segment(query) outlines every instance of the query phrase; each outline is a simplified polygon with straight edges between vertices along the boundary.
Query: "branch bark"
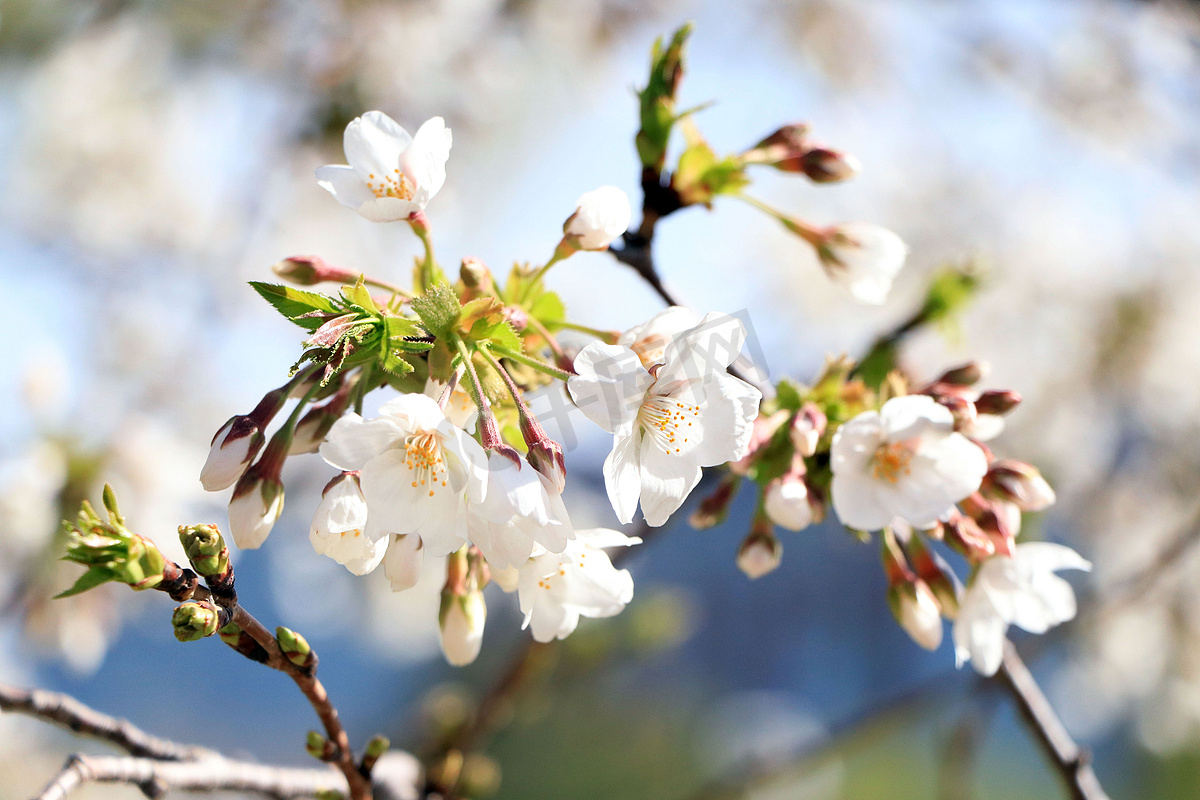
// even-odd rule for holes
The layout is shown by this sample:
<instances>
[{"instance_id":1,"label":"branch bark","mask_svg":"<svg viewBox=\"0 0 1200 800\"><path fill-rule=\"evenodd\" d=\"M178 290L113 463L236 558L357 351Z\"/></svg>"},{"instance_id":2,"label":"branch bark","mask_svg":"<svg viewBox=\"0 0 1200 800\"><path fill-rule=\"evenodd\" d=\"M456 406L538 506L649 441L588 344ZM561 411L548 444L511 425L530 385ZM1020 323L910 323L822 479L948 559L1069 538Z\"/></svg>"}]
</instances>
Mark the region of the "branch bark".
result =
<instances>
[{"instance_id":1,"label":"branch bark","mask_svg":"<svg viewBox=\"0 0 1200 800\"><path fill-rule=\"evenodd\" d=\"M62 770L33 800L64 800L72 790L88 783L116 783L136 785L149 797L156 798L171 790L194 791L235 791L254 792L279 800L315 796L318 792L331 791L346 795L348 788L344 776L330 768L284 768L228 759L215 754L193 761L162 761L149 758L125 757L101 757L72 755Z\"/></svg>"},{"instance_id":2,"label":"branch bark","mask_svg":"<svg viewBox=\"0 0 1200 800\"><path fill-rule=\"evenodd\" d=\"M1109 800L1092 768L1090 753L1072 739L1011 642L1006 640L1002 665L997 677L1014 697L1021 713L1064 782L1073 800Z\"/></svg>"},{"instance_id":3,"label":"branch bark","mask_svg":"<svg viewBox=\"0 0 1200 800\"><path fill-rule=\"evenodd\" d=\"M58 724L75 732L107 741L134 756L148 757L165 761L188 761L214 756L215 752L199 747L181 744L154 736L143 731L127 720L106 715L87 706L69 695L36 689L27 690L0 682L0 710L22 713Z\"/></svg>"}]
</instances>

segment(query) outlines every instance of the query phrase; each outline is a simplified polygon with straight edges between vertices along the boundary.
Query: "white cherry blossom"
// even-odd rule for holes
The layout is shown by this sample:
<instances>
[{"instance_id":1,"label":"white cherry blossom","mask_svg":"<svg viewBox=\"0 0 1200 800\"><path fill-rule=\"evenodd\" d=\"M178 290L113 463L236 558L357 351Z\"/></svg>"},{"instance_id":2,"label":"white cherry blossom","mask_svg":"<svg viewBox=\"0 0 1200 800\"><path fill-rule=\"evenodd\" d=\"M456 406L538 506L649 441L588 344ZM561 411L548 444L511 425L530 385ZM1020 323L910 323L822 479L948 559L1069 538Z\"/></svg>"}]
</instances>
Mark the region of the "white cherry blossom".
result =
<instances>
[{"instance_id":1,"label":"white cherry blossom","mask_svg":"<svg viewBox=\"0 0 1200 800\"><path fill-rule=\"evenodd\" d=\"M818 247L818 254L829 277L859 301L866 304L881 305L886 301L894 279L904 265L909 249L906 243L895 233L875 224L863 222L851 222L832 227Z\"/></svg>"},{"instance_id":2,"label":"white cherry blossom","mask_svg":"<svg viewBox=\"0 0 1200 800\"><path fill-rule=\"evenodd\" d=\"M344 150L348 165L326 165L315 170L318 183L344 205L355 209L362 217L375 222L388 222L406 219L415 212L423 211L432 197L441 189L446 177L445 168L452 142L452 135L441 117L435 117L423 123L414 136L381 111L371 111L349 122L344 135Z\"/></svg>"},{"instance_id":3,"label":"white cherry blossom","mask_svg":"<svg viewBox=\"0 0 1200 800\"><path fill-rule=\"evenodd\" d=\"M575 247L584 250L605 250L617 238L627 231L631 221L631 207L626 193L617 187L603 186L585 193L578 199L576 211L568 218L563 228L565 236Z\"/></svg>"},{"instance_id":4,"label":"white cherry blossom","mask_svg":"<svg viewBox=\"0 0 1200 800\"><path fill-rule=\"evenodd\" d=\"M619 337L617 344L630 348L638 355L643 365L648 369L655 364L662 363L666 346L677 336L687 330L693 328L701 322L700 316L692 309L682 306L671 306L656 315L649 320L626 331Z\"/></svg>"},{"instance_id":5,"label":"white cherry blossom","mask_svg":"<svg viewBox=\"0 0 1200 800\"><path fill-rule=\"evenodd\" d=\"M535 640L541 642L564 638L575 630L580 616L592 618L610 617L620 613L633 597L633 582L628 570L616 570L603 548L639 544L641 539L606 529L576 530L576 536L561 555L543 552L526 561L518 570L517 585L520 607L525 616L523 627L530 628Z\"/></svg>"},{"instance_id":6,"label":"white cherry blossom","mask_svg":"<svg viewBox=\"0 0 1200 800\"><path fill-rule=\"evenodd\" d=\"M833 437L831 453L833 505L842 523L864 531L881 529L898 517L918 528L928 528L951 512L955 504L977 490L988 467L985 453L962 434L954 432L954 420L950 411L926 395L912 395L890 399L879 411L866 411L841 425Z\"/></svg>"},{"instance_id":7,"label":"white cherry blossom","mask_svg":"<svg viewBox=\"0 0 1200 800\"><path fill-rule=\"evenodd\" d=\"M576 374L567 381L570 394L584 414L614 436L614 446L604 465L605 484L619 521L630 523L639 502L648 525L659 526L679 507L700 479L701 468L738 460L746 454L761 395L755 387L726 373L725 369L737 356L745 340L745 329L738 320L725 314L709 314L701 323L676 337L665 348L662 362L648 370L630 347L592 342L575 359Z\"/></svg>"},{"instance_id":8,"label":"white cherry blossom","mask_svg":"<svg viewBox=\"0 0 1200 800\"><path fill-rule=\"evenodd\" d=\"M420 578L423 559L423 546L420 536L416 534L392 534L384 558L384 570L393 592L400 592L416 586Z\"/></svg>"},{"instance_id":9,"label":"white cherry blossom","mask_svg":"<svg viewBox=\"0 0 1200 800\"><path fill-rule=\"evenodd\" d=\"M1091 564L1070 548L1053 543L1031 542L1018 544L1011 556L997 555L988 559L980 566L963 597L953 630L956 658L959 666L969 660L977 672L984 675L993 675L1000 666L1008 625L1015 625L1031 633L1039 634L1074 617L1077 609L1074 591L1065 580L1054 574L1056 570L1071 569L1090 571Z\"/></svg>"},{"instance_id":10,"label":"white cherry blossom","mask_svg":"<svg viewBox=\"0 0 1200 800\"><path fill-rule=\"evenodd\" d=\"M803 478L791 475L770 482L765 494L764 509L771 522L792 531L801 531L813 523L814 515L807 488Z\"/></svg>"},{"instance_id":11,"label":"white cherry blossom","mask_svg":"<svg viewBox=\"0 0 1200 800\"><path fill-rule=\"evenodd\" d=\"M373 537L382 531L397 534L419 533L426 551L433 556L447 555L462 545L466 537L466 504L483 502L486 489L487 456L477 442L448 420L435 401L422 394L404 394L381 406L379 418L366 420L351 412L335 422L319 452L328 463L345 471L359 471L362 490L368 506L367 535Z\"/></svg>"},{"instance_id":12,"label":"white cherry blossom","mask_svg":"<svg viewBox=\"0 0 1200 800\"><path fill-rule=\"evenodd\" d=\"M488 488L483 502L469 506L467 526L469 538L479 549L493 569L518 566L528 560L538 545L553 554L561 554L574 534L564 503L547 478L524 461L519 466L501 456L494 456L489 461Z\"/></svg>"},{"instance_id":13,"label":"white cherry blossom","mask_svg":"<svg viewBox=\"0 0 1200 800\"><path fill-rule=\"evenodd\" d=\"M284 487L276 481L259 478L248 482L243 475L228 506L228 515L231 535L239 549L256 549L264 543L282 512L284 503Z\"/></svg>"},{"instance_id":14,"label":"white cherry blossom","mask_svg":"<svg viewBox=\"0 0 1200 800\"><path fill-rule=\"evenodd\" d=\"M442 604L439 619L441 634L440 640L443 652L448 662L455 666L464 666L473 662L480 652L486 619L486 605L481 591L475 590L458 595L447 592L443 594Z\"/></svg>"},{"instance_id":15,"label":"white cherry blossom","mask_svg":"<svg viewBox=\"0 0 1200 800\"><path fill-rule=\"evenodd\" d=\"M330 557L356 575L364 575L374 570L383 558L388 545L387 533L380 533L374 537L366 535L368 508L356 475L344 474L332 481L325 490L310 527L309 539L316 553Z\"/></svg>"}]
</instances>

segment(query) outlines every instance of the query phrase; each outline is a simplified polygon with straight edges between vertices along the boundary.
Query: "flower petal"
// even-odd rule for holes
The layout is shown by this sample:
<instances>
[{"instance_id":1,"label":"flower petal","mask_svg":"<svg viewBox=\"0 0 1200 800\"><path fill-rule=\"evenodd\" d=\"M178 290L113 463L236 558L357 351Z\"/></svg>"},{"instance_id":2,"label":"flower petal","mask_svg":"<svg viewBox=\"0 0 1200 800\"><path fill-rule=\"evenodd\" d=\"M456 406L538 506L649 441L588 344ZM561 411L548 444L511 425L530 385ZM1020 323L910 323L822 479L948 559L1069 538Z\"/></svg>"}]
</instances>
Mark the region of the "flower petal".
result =
<instances>
[{"instance_id":1,"label":"flower petal","mask_svg":"<svg viewBox=\"0 0 1200 800\"><path fill-rule=\"evenodd\" d=\"M603 471L607 493L615 513L619 521L626 524L632 522L641 490L639 474L637 435L615 435L613 448L604 463Z\"/></svg>"},{"instance_id":2,"label":"flower petal","mask_svg":"<svg viewBox=\"0 0 1200 800\"><path fill-rule=\"evenodd\" d=\"M444 118L434 117L422 124L413 138L411 146L403 154L400 159L400 166L406 176L413 182L415 189L413 200L422 210L442 187L446 177L445 168L452 144L452 132L445 125Z\"/></svg>"},{"instance_id":3,"label":"flower petal","mask_svg":"<svg viewBox=\"0 0 1200 800\"><path fill-rule=\"evenodd\" d=\"M361 470L367 463L398 443L406 432L393 421L385 418L366 420L351 411L342 416L331 428L319 451L328 464L344 471Z\"/></svg>"},{"instance_id":4,"label":"flower petal","mask_svg":"<svg viewBox=\"0 0 1200 800\"><path fill-rule=\"evenodd\" d=\"M575 374L568 379L568 390L577 407L591 420L607 432L614 433L629 429L633 424L648 388L654 381L634 351L626 347L593 342L582 349L574 361Z\"/></svg>"},{"instance_id":5,"label":"flower petal","mask_svg":"<svg viewBox=\"0 0 1200 800\"><path fill-rule=\"evenodd\" d=\"M314 173L320 186L329 192L342 204L351 208L357 209L365 203L374 199L374 195L361 177L352 167L341 165L326 165L316 169Z\"/></svg>"},{"instance_id":6,"label":"flower petal","mask_svg":"<svg viewBox=\"0 0 1200 800\"><path fill-rule=\"evenodd\" d=\"M672 513L677 510L699 481L702 474L701 467L689 458L684 458L674 453L667 453L656 446L649 437L645 437L639 452L639 477L641 485L641 502L642 512L647 524L656 527L663 525Z\"/></svg>"},{"instance_id":7,"label":"flower petal","mask_svg":"<svg viewBox=\"0 0 1200 800\"><path fill-rule=\"evenodd\" d=\"M348 163L365 180L372 177L376 180L381 180L386 176L393 176L400 165L400 156L410 146L412 139L406 131L387 115L379 111L371 111L349 122L344 134L344 150Z\"/></svg>"}]
</instances>

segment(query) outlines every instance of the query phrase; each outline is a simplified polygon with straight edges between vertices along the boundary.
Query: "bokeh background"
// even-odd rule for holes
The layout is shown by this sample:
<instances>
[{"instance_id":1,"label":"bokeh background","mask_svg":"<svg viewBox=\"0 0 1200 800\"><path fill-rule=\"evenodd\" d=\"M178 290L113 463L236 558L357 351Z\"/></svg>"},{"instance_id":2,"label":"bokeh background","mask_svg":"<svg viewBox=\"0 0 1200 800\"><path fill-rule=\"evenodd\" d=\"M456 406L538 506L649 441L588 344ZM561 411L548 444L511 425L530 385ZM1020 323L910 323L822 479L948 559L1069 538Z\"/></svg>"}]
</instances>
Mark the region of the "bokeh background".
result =
<instances>
[{"instance_id":1,"label":"bokeh background","mask_svg":"<svg viewBox=\"0 0 1200 800\"><path fill-rule=\"evenodd\" d=\"M912 245L912 257L886 307L862 308L828 284L805 245L736 200L681 213L659 226L660 271L697 308L746 313L773 377L812 378L827 353L856 353L915 309L934 268L971 258L986 266L987 283L956 329L924 331L905 344L905 365L926 378L970 357L991 363L990 383L1025 395L997 449L1042 466L1061 502L1026 530L1073 545L1096 565L1080 580L1081 616L1049 637L1017 639L1071 731L1097 753L1097 773L1115 798L1186 798L1200 795L1200 563L1189 548L1152 580L1129 583L1188 530L1200 486L1200 8L1189 3L1098 0L627 2L622 0L194 1L0 0L0 289L5 360L0 375L0 679L62 690L157 733L263 759L304 764L303 733L316 723L290 683L211 642L182 646L171 638L165 599L109 590L50 603L77 571L56 562L55 521L110 480L137 529L170 547L179 522L223 521L225 496L204 496L197 478L212 432L280 382L299 351L297 334L246 286L282 257L303 252L399 280L419 248L405 226L374 226L339 206L311 178L316 165L341 162L341 130L351 116L379 107L410 128L439 113L455 131L447 185L428 210L443 261L476 255L501 273L514 261L546 259L578 194L606 183L638 196L633 87L644 82L650 43L688 18L697 22L681 104L717 101L696 120L718 151L741 151L784 122L810 121L819 137L863 161L860 178L828 188L770 173L756 176L757 195L820 224L860 218L892 227ZM747 492L724 526L698 533L679 519L629 559L638 594L620 618L583 623L489 749L502 798L1057 798L1063 791L1001 692L954 666L950 644L928 654L909 641L888 615L876 551L830 525L785 535L783 567L753 584L733 564L749 513ZM436 649L436 581L394 597L381 574L359 579L310 550L306 527L331 470L312 455L289 462L287 511L264 548L238 558L239 594L262 619L303 630L322 655L322 674L353 736L383 731L408 748L463 712L524 642L513 598L492 594L484 655L468 669L447 668ZM577 322L622 329L655 313L660 303L632 272L603 254L580 254L550 278ZM26 719L0 718L0 799L29 797L75 749L103 750ZM576 524L613 525L599 482L606 437L582 425L569 459ZM131 797L132 788L90 788L79 797Z\"/></svg>"}]
</instances>

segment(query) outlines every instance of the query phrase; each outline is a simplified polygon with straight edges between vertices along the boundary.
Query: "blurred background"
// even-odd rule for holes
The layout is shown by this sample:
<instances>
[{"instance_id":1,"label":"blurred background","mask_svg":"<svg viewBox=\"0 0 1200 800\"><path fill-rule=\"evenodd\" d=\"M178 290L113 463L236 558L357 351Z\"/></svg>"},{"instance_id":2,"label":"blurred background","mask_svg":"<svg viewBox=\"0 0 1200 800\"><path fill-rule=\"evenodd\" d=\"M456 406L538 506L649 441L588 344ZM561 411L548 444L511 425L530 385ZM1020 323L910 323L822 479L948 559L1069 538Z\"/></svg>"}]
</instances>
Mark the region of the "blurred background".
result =
<instances>
[{"instance_id":1,"label":"blurred background","mask_svg":"<svg viewBox=\"0 0 1200 800\"><path fill-rule=\"evenodd\" d=\"M503 275L512 262L548 258L579 193L607 183L639 195L634 88L644 83L653 38L695 19L681 106L717 101L696 120L719 153L743 150L785 122L808 121L820 139L858 156L865 169L853 182L825 188L775 174L756 175L755 194L818 224L860 219L893 227L913 251L888 305L858 306L827 282L805 245L757 211L731 200L677 214L658 227L657 255L664 278L697 308L747 314L772 376L811 380L827 354L858 353L917 308L932 270L971 257L986 265L986 284L955 330L925 330L905 344L904 364L925 378L972 357L991 363L989 385L1017 389L1026 399L995 448L1042 467L1060 502L1026 531L1074 546L1096 566L1079 580L1080 618L1047 637L1016 639L1073 734L1096 752L1096 771L1114 798L1180 798L1200 796L1200 561L1188 547L1151 581L1132 579L1183 540L1200 490L1200 7L1189 3L1096 0L631 2L620 0L287 1L0 0L0 282L6 362L0 373L0 680L62 690L157 733L261 759L304 764L303 734L317 722L289 682L208 642L184 647L172 640L165 598L111 590L50 602L79 572L57 562L56 521L110 480L136 529L171 550L180 522L224 521L226 494L205 496L197 478L213 432L282 381L300 349L296 332L245 285L283 257L307 252L393 280L405 279L419 246L404 225L373 225L341 207L314 183L313 168L342 161L341 132L351 116L378 107L409 128L442 114L455 133L446 187L428 209L440 257L448 267L473 254ZM499 798L1055 798L1063 791L1002 693L955 666L949 641L935 654L918 649L890 619L876 552L831 524L784 536L783 567L751 584L733 563L752 502L746 491L726 525L699 533L678 519L628 560L638 594L620 618L583 622L477 764L478 782ZM483 656L466 670L447 667L435 642L438 581L392 596L382 573L358 579L309 548L307 526L331 469L309 455L288 461L286 513L264 548L237 559L240 597L264 621L300 629L322 654L322 676L358 744L377 731L412 749L464 712L525 642L514 599L492 592ZM579 254L550 277L576 322L624 329L661 307L632 271L601 254ZM72 750L104 750L36 722L0 716L0 799L25 798L42 786ZM568 498L578 527L614 524L599 477L609 442L595 427L577 426ZM131 797L132 788L89 788L79 798Z\"/></svg>"}]
</instances>

